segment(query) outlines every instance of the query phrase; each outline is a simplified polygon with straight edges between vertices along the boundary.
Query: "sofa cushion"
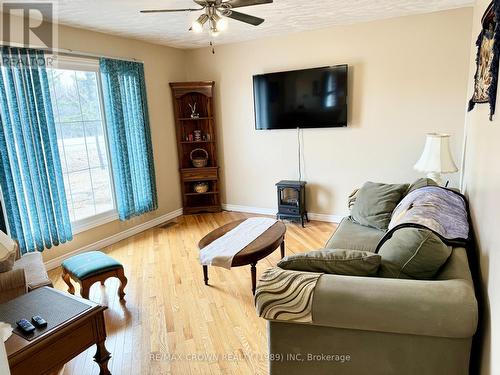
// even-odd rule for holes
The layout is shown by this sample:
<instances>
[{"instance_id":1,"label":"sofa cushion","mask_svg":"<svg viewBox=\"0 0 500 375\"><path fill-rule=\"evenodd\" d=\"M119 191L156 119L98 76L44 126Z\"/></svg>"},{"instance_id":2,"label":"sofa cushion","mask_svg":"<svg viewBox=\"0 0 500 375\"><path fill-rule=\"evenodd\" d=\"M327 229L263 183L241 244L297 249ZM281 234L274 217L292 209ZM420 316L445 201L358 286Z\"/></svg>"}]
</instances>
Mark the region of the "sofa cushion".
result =
<instances>
[{"instance_id":1,"label":"sofa cushion","mask_svg":"<svg viewBox=\"0 0 500 375\"><path fill-rule=\"evenodd\" d=\"M284 258L278 263L278 267L288 270L304 271L309 272L319 272L329 274L360 276L373 276L377 274L381 259L380 255L371 252L345 249L322 249L316 251L288 256Z\"/></svg>"},{"instance_id":2,"label":"sofa cushion","mask_svg":"<svg viewBox=\"0 0 500 375\"><path fill-rule=\"evenodd\" d=\"M52 286L52 282L49 278L44 265L41 253L36 251L36 252L27 253L15 262L14 269L24 269L26 277L26 281L29 291L30 291L43 286Z\"/></svg>"},{"instance_id":3,"label":"sofa cushion","mask_svg":"<svg viewBox=\"0 0 500 375\"><path fill-rule=\"evenodd\" d=\"M379 276L388 278L423 279L432 279L451 255L452 248L444 244L438 236L428 229L404 227L395 231L390 238L385 241L380 248L378 253L382 258L379 270Z\"/></svg>"},{"instance_id":4,"label":"sofa cushion","mask_svg":"<svg viewBox=\"0 0 500 375\"><path fill-rule=\"evenodd\" d=\"M438 186L438 184L433 180L429 178L419 178L411 184L409 186L407 190L404 195L406 196L407 195L413 191L423 187L432 186Z\"/></svg>"},{"instance_id":5,"label":"sofa cushion","mask_svg":"<svg viewBox=\"0 0 500 375\"><path fill-rule=\"evenodd\" d=\"M378 244L385 234L385 232L380 230L360 225L360 224L355 223L351 218L347 217L342 220L337 229L329 240L325 246L325 248L334 249L350 249L355 250L375 252Z\"/></svg>"},{"instance_id":6,"label":"sofa cushion","mask_svg":"<svg viewBox=\"0 0 500 375\"><path fill-rule=\"evenodd\" d=\"M351 217L358 223L367 226L382 230L386 230L389 224L393 210L401 200L408 188L408 184L389 184L366 182L360 189L357 194L356 200L352 208Z\"/></svg>"}]
</instances>

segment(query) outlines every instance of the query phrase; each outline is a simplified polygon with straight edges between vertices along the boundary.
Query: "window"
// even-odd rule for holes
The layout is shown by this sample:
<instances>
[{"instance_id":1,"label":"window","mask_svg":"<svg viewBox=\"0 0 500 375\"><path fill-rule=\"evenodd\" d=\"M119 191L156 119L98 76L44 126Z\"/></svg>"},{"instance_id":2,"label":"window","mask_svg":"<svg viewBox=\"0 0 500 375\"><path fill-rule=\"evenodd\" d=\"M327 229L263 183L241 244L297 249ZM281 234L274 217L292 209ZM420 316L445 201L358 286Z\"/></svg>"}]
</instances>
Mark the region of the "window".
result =
<instances>
[{"instance_id":1,"label":"window","mask_svg":"<svg viewBox=\"0 0 500 375\"><path fill-rule=\"evenodd\" d=\"M65 58L58 57L57 65L48 70L49 81L60 155L67 199L69 211L75 233L117 218L116 213L106 135L104 119L101 103L101 92L98 62L93 60Z\"/></svg>"}]
</instances>

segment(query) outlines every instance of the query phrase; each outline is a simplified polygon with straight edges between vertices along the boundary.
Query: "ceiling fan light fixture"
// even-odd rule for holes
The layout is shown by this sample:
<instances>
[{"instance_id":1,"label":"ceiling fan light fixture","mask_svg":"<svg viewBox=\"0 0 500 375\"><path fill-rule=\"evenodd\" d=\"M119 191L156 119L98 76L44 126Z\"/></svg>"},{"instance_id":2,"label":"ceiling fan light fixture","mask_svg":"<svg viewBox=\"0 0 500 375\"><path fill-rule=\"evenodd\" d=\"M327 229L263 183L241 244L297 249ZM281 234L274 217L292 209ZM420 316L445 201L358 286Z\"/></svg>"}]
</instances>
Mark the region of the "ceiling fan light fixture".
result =
<instances>
[{"instance_id":1,"label":"ceiling fan light fixture","mask_svg":"<svg viewBox=\"0 0 500 375\"><path fill-rule=\"evenodd\" d=\"M233 11L233 8L238 8L256 5L273 3L273 0L192 0L200 7L198 8L155 9L145 10L140 10L141 13L164 13L187 12L200 11L204 12L190 25L189 32L200 33L204 32L204 25L208 22L208 30L213 38L222 31L226 30L229 25L228 18L254 26L259 26L266 20L244 13Z\"/></svg>"},{"instance_id":2,"label":"ceiling fan light fixture","mask_svg":"<svg viewBox=\"0 0 500 375\"><path fill-rule=\"evenodd\" d=\"M217 19L214 17L220 18L216 15L211 17L210 16L209 22L210 30L212 34L212 36L215 36L214 33L218 33L219 31L217 27Z\"/></svg>"},{"instance_id":3,"label":"ceiling fan light fixture","mask_svg":"<svg viewBox=\"0 0 500 375\"><path fill-rule=\"evenodd\" d=\"M195 21L192 25L190 29L190 31L193 31L195 33L201 33L203 30L203 26L197 21Z\"/></svg>"},{"instance_id":4,"label":"ceiling fan light fixture","mask_svg":"<svg viewBox=\"0 0 500 375\"><path fill-rule=\"evenodd\" d=\"M217 30L223 31L227 29L228 27L228 22L227 18L223 17L219 17L219 20L217 20L216 25Z\"/></svg>"},{"instance_id":5,"label":"ceiling fan light fixture","mask_svg":"<svg viewBox=\"0 0 500 375\"><path fill-rule=\"evenodd\" d=\"M191 27L191 30L196 33L200 33L203 31L203 27L204 25L207 21L209 17L205 14L201 14L196 21L194 21Z\"/></svg>"}]
</instances>

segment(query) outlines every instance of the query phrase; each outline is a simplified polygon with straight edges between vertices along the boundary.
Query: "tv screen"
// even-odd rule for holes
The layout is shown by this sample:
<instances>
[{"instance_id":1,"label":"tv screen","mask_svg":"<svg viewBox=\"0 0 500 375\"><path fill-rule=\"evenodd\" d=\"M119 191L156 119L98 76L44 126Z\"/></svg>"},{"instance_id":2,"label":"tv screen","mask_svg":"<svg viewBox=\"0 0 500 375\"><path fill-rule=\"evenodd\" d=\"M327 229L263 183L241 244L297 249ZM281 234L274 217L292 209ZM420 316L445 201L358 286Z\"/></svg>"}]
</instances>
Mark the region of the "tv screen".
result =
<instances>
[{"instance_id":1,"label":"tv screen","mask_svg":"<svg viewBox=\"0 0 500 375\"><path fill-rule=\"evenodd\" d=\"M266 74L253 76L254 99L256 130L268 129L319 128L334 127L342 127L347 126L347 105L348 65L343 65Z\"/></svg>"}]
</instances>

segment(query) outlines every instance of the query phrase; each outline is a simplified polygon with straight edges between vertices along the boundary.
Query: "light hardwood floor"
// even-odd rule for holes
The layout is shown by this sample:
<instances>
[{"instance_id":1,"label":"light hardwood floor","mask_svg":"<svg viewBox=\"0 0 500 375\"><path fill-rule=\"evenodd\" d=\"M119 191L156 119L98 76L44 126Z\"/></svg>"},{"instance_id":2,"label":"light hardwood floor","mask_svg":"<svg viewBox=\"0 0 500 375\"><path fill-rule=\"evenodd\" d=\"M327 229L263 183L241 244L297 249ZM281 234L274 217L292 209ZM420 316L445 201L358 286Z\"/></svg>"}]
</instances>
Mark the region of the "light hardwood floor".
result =
<instances>
[{"instance_id":1,"label":"light hardwood floor","mask_svg":"<svg viewBox=\"0 0 500 375\"><path fill-rule=\"evenodd\" d=\"M228 270L210 267L210 286L204 286L202 268L198 261L197 241L210 231L230 221L256 215L228 212L223 213L184 216L164 225L149 230L104 249L110 255L123 263L128 282L124 304L120 303L117 295L118 279L107 279L105 287L95 283L90 292L90 299L110 307L105 313L108 338L105 344L112 355L109 365L112 374L265 374L268 368L265 356L267 352L267 338L265 321L256 315L253 302L249 266ZM322 247L335 229L334 223L310 222L305 229L296 224L287 224L286 243L286 254L304 252ZM98 374L98 366L91 360L96 348L92 347L65 365L64 374L86 375ZM257 278L266 268L276 265L279 258L279 249L257 264ZM61 278L61 269L48 272L56 288L66 291L66 286Z\"/></svg>"}]
</instances>

